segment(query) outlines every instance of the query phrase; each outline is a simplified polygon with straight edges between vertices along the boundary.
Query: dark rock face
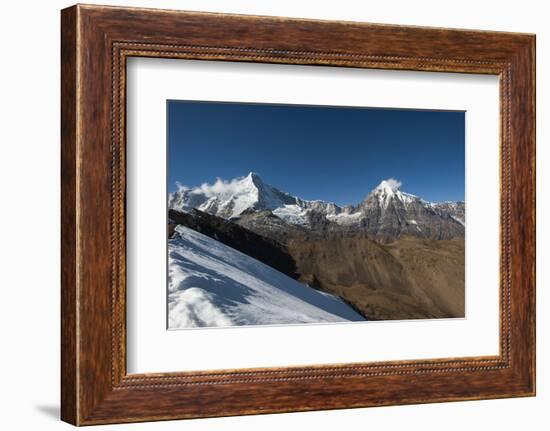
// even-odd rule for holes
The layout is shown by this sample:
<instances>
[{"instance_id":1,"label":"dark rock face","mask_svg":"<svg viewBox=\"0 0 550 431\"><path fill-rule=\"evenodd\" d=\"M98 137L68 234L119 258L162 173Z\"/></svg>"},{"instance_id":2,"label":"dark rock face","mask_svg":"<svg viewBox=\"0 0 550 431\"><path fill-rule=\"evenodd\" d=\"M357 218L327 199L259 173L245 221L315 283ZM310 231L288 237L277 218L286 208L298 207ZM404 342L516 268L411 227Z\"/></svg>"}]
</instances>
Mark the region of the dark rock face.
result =
<instances>
[{"instance_id":1,"label":"dark rock face","mask_svg":"<svg viewBox=\"0 0 550 431\"><path fill-rule=\"evenodd\" d=\"M443 202L441 203L432 204L432 206L436 211L442 215L446 215L450 216L457 221L465 225L466 210L464 202Z\"/></svg>"},{"instance_id":2,"label":"dark rock face","mask_svg":"<svg viewBox=\"0 0 550 431\"><path fill-rule=\"evenodd\" d=\"M287 252L284 246L277 242L257 234L230 221L196 210L189 213L180 212L175 210L169 210L169 225L182 225L208 236L216 240L256 259L293 278L300 276L296 272L296 265L293 259Z\"/></svg>"},{"instance_id":3,"label":"dark rock face","mask_svg":"<svg viewBox=\"0 0 550 431\"><path fill-rule=\"evenodd\" d=\"M446 240L458 237L463 237L465 232L464 225L458 220L452 217L449 210L445 208L440 209L428 204L418 197L395 190L377 190L368 196L360 206L360 210L364 215L360 223L361 228L374 238L383 242L390 242L404 235L410 235L423 238L438 240Z\"/></svg>"},{"instance_id":4,"label":"dark rock face","mask_svg":"<svg viewBox=\"0 0 550 431\"><path fill-rule=\"evenodd\" d=\"M286 244L291 238L305 238L308 234L308 230L303 227L290 224L275 215L271 211L265 210L263 211L249 210L241 214L239 217L232 220L234 223L260 235L275 241L280 244Z\"/></svg>"}]
</instances>

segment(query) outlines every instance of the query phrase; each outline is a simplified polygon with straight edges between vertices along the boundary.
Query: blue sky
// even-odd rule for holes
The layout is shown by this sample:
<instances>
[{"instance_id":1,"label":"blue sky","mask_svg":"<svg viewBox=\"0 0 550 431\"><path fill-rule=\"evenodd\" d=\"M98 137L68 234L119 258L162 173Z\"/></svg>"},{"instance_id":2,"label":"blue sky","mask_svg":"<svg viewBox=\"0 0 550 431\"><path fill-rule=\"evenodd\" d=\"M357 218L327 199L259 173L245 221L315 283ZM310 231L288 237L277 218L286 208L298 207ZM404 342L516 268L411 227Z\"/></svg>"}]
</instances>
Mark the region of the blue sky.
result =
<instances>
[{"instance_id":1,"label":"blue sky","mask_svg":"<svg viewBox=\"0 0 550 431\"><path fill-rule=\"evenodd\" d=\"M192 187L221 178L227 180L246 175L251 171L258 173L266 183L305 199L321 199L342 205L359 203L383 179L394 178L402 182L401 190L417 195L429 201L464 200L465 144L465 112L288 105L168 101L168 191L176 190L176 182Z\"/></svg>"}]
</instances>

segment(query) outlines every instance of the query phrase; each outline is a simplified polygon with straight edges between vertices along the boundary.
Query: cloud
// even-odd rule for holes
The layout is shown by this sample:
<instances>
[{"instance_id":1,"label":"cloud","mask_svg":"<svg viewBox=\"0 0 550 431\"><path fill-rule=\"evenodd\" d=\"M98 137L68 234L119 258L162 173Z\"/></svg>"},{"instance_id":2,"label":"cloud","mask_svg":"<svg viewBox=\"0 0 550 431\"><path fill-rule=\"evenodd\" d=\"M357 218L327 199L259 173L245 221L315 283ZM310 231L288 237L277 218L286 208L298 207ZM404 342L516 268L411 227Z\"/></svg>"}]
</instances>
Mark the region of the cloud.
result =
<instances>
[{"instance_id":1,"label":"cloud","mask_svg":"<svg viewBox=\"0 0 550 431\"><path fill-rule=\"evenodd\" d=\"M401 187L402 183L402 182L398 180L393 178L388 178L390 179L384 180L382 181L377 188L378 189L388 189L388 188L395 192L396 191Z\"/></svg>"},{"instance_id":2,"label":"cloud","mask_svg":"<svg viewBox=\"0 0 550 431\"><path fill-rule=\"evenodd\" d=\"M199 186L192 191L198 193L202 193L206 196L209 197L217 195L231 195L236 193L243 189L243 177L230 180L231 181L224 180L218 177L213 184L208 183L204 183Z\"/></svg>"},{"instance_id":3,"label":"cloud","mask_svg":"<svg viewBox=\"0 0 550 431\"><path fill-rule=\"evenodd\" d=\"M176 181L176 187L178 192L181 192L185 191L190 190L190 188L182 184L178 181Z\"/></svg>"}]
</instances>

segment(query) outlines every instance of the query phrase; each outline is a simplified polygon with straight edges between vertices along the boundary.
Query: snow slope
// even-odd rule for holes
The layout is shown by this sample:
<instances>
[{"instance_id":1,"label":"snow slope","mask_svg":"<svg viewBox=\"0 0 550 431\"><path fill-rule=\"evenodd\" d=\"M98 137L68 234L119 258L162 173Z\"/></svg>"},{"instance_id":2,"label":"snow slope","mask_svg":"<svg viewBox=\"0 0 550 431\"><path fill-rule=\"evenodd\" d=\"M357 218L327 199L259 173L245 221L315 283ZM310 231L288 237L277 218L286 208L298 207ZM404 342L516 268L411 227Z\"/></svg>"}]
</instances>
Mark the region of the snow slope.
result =
<instances>
[{"instance_id":1,"label":"snow slope","mask_svg":"<svg viewBox=\"0 0 550 431\"><path fill-rule=\"evenodd\" d=\"M364 321L365 319L337 297L316 290L294 280L266 265L211 238L183 226L177 226L177 235L169 240L168 313L170 329L246 325L289 324L356 321Z\"/></svg>"}]
</instances>

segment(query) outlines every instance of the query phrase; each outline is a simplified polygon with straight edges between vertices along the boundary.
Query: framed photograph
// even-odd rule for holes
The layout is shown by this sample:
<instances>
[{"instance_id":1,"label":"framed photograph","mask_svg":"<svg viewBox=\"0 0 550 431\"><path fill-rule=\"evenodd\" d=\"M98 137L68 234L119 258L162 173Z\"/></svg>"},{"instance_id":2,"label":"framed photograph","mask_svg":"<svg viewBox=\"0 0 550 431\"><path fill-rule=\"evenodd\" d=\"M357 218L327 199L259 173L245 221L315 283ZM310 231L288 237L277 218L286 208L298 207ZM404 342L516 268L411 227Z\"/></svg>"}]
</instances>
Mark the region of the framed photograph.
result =
<instances>
[{"instance_id":1,"label":"framed photograph","mask_svg":"<svg viewBox=\"0 0 550 431\"><path fill-rule=\"evenodd\" d=\"M535 395L535 35L81 5L62 10L62 347L62 420L83 425L526 396Z\"/></svg>"}]
</instances>

